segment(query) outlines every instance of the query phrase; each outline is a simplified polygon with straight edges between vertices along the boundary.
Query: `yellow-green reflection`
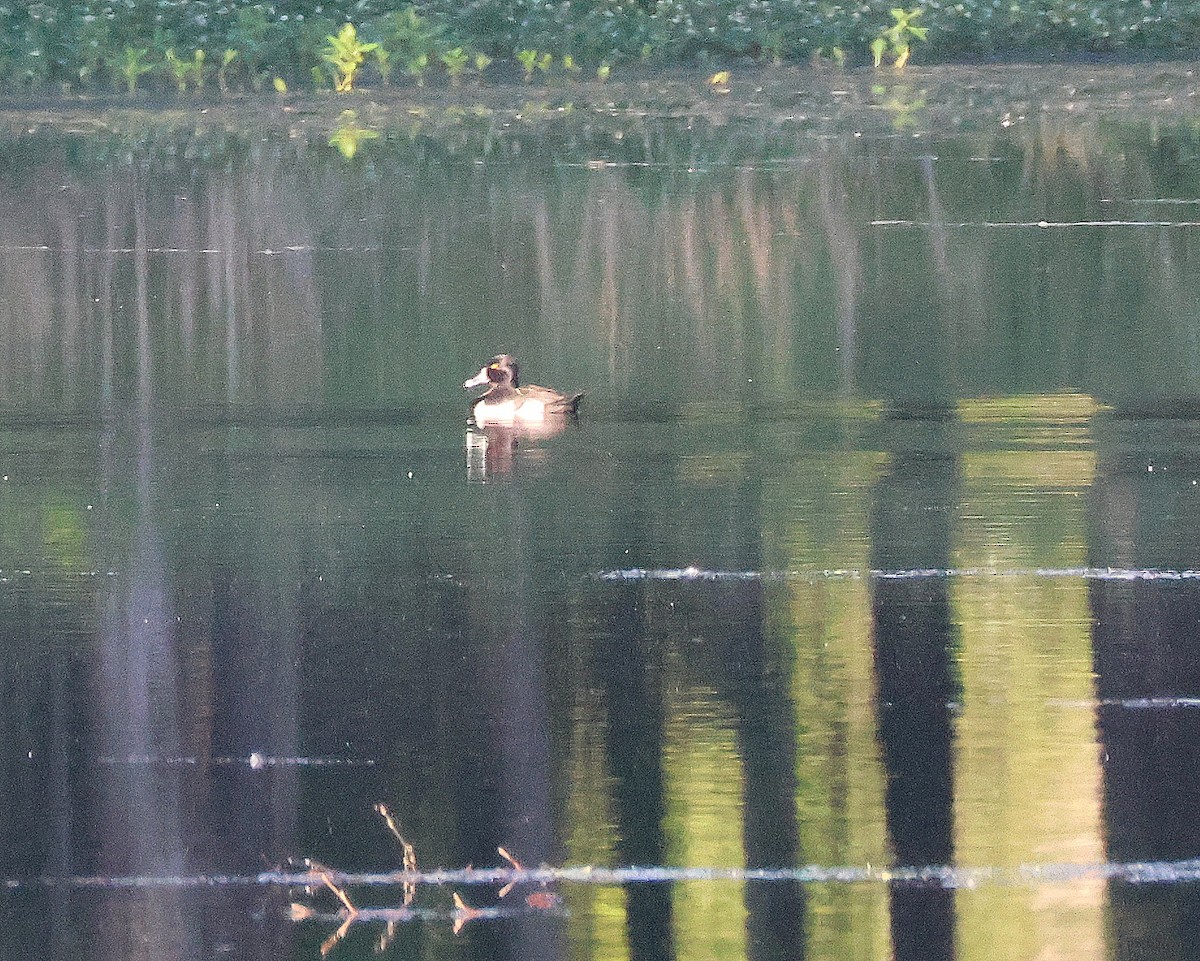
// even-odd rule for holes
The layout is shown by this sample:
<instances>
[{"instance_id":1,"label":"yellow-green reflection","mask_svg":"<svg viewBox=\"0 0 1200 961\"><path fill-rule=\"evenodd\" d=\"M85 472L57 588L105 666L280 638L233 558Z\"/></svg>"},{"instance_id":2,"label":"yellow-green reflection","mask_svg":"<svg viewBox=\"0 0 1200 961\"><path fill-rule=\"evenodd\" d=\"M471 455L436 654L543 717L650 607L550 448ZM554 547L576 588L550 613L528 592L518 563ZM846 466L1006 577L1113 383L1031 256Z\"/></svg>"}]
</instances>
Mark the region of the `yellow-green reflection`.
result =
<instances>
[{"instance_id":1,"label":"yellow-green reflection","mask_svg":"<svg viewBox=\"0 0 1200 961\"><path fill-rule=\"evenodd\" d=\"M866 580L820 579L792 581L768 615L772 631L787 637L796 654L791 687L799 740L796 760L801 858L807 863L826 865L884 864L889 859L883 803L884 777L877 749L869 584ZM881 453L856 451L803 462L778 493L790 501L789 524L772 548L780 554L780 566L793 569L862 570L870 567L867 522L873 485L884 460ZM874 958L889 954L887 890L878 886L815 885L808 892L808 945L811 958ZM852 412L843 429L851 429L864 412Z\"/></svg>"},{"instance_id":2,"label":"yellow-green reflection","mask_svg":"<svg viewBox=\"0 0 1200 961\"><path fill-rule=\"evenodd\" d=\"M869 589L866 581L832 581L793 588L788 613L793 620L795 638L804 639L792 688L801 735L797 760L801 852L805 862L824 865L884 865L889 859L884 806L884 775L877 749ZM887 890L881 886L816 885L809 892L809 947L813 958L865 958L886 956L889 952Z\"/></svg>"},{"instance_id":3,"label":"yellow-green reflection","mask_svg":"<svg viewBox=\"0 0 1200 961\"><path fill-rule=\"evenodd\" d=\"M960 662L962 705L956 726L955 849L960 864L1010 866L1029 863L1102 861L1099 751L1093 710L1090 619L1086 582L1078 579L964 578L953 583L953 602L961 633ZM968 568L1022 569L1031 564L1068 568L1086 565L1085 494L1093 479L1094 455L1086 447L1086 422L1078 422L1080 449L968 452L963 459L963 506L956 563ZM1000 898L964 895L958 899L959 937L965 958L991 958L999 942L1011 956L1091 959L1103 956L1103 882L1044 884ZM1018 400L1009 404L1004 426L1029 438L1050 425L1070 434L1070 420L1095 408L1087 398L1060 398L1061 403L1040 403L1022 413ZM989 420L983 410L971 410L967 419Z\"/></svg>"},{"instance_id":4,"label":"yellow-green reflection","mask_svg":"<svg viewBox=\"0 0 1200 961\"><path fill-rule=\"evenodd\" d=\"M586 704L577 711L578 723L572 728L571 761L567 848L570 864L608 865L613 863L616 838L613 830L603 741L600 704ZM594 959L598 961L628 961L629 951L626 930L625 894L622 888L596 885L569 885L564 892L569 912L567 931L572 957Z\"/></svg>"},{"instance_id":5,"label":"yellow-green reflection","mask_svg":"<svg viewBox=\"0 0 1200 961\"><path fill-rule=\"evenodd\" d=\"M688 698L669 697L665 754L669 861L677 865L740 866L744 863L742 835L742 767L729 723L719 720L724 712L719 701L696 691ZM673 912L676 955L679 959L735 958L745 956L745 909L741 884L697 883L676 885L673 890Z\"/></svg>"},{"instance_id":6,"label":"yellow-green reflection","mask_svg":"<svg viewBox=\"0 0 1200 961\"><path fill-rule=\"evenodd\" d=\"M361 126L357 120L357 113L352 110L344 110L338 118L338 125L329 141L330 145L335 147L347 160L353 159L363 144L371 140L378 139L380 135L377 131Z\"/></svg>"}]
</instances>

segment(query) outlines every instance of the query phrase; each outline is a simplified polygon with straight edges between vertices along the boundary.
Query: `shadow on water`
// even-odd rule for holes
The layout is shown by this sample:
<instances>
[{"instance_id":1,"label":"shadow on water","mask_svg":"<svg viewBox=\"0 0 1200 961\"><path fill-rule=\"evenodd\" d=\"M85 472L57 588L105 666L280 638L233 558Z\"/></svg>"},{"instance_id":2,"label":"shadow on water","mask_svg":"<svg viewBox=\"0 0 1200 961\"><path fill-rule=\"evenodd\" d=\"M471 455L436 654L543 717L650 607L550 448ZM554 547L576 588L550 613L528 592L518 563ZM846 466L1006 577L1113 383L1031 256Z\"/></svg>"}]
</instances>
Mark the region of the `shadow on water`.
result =
<instances>
[{"instance_id":1,"label":"shadow on water","mask_svg":"<svg viewBox=\"0 0 1200 961\"><path fill-rule=\"evenodd\" d=\"M88 957L365 954L382 940L391 953L592 959L990 957L999 943L1024 956L1188 957L1200 844L1190 818L1200 686L1190 640L1197 619L1196 460L1196 130L1151 94L1185 98L1193 80L1175 67L1143 79L1140 115L1114 105L1124 72L1094 82L1067 68L1038 72L912 75L881 99L865 75L777 75L740 105L666 85L692 115L616 102L412 123L399 100L359 111L382 131L349 162L331 146L320 107L301 107L251 134L234 124L149 125L125 115L0 135L0 666L6 954ZM468 432L461 381L496 350L516 352L532 379L587 390L585 415L552 438ZM416 855L408 872L381 802Z\"/></svg>"},{"instance_id":2,"label":"shadow on water","mask_svg":"<svg viewBox=\"0 0 1200 961\"><path fill-rule=\"evenodd\" d=\"M954 864L952 711L961 694L954 666L957 644L948 579L933 577L876 580L871 591L878 692L880 747L887 780L885 805L892 848L898 864L910 866ZM911 424L916 443L890 452L890 465L878 483L873 521L873 566L881 570L944 569L950 567L959 464L955 422L938 419ZM891 892L892 941L895 958L955 958L954 890L924 888L897 881Z\"/></svg>"},{"instance_id":3,"label":"shadow on water","mask_svg":"<svg viewBox=\"0 0 1200 961\"><path fill-rule=\"evenodd\" d=\"M1095 623L1094 657L1100 697L1116 703L1100 708L1099 731L1105 755L1104 797L1109 857L1122 860L1162 860L1194 857L1200 838L1190 809L1197 790L1197 718L1192 711L1122 711L1115 705L1125 699L1187 697L1200 687L1200 664L1191 640L1200 617L1200 595L1191 581L1169 588L1153 581L1092 585L1088 593ZM1190 422L1110 420L1098 438L1100 458L1092 495L1093 553L1100 563L1189 568L1200 562L1200 543L1196 538L1195 477L1200 466ZM1190 956L1191 930L1200 909L1196 885L1146 889L1115 883L1110 893L1117 958L1137 957L1163 944L1174 945L1180 956Z\"/></svg>"}]
</instances>

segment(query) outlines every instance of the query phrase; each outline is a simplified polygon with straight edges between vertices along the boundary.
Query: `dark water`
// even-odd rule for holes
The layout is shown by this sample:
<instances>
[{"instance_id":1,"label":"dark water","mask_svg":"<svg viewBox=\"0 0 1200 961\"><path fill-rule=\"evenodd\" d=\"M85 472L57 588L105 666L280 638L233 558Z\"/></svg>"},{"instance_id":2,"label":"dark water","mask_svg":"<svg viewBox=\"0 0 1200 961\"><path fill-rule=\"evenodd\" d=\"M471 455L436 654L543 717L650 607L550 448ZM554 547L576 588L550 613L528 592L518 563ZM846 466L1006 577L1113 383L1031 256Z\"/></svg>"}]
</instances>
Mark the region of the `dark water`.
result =
<instances>
[{"instance_id":1,"label":"dark water","mask_svg":"<svg viewBox=\"0 0 1200 961\"><path fill-rule=\"evenodd\" d=\"M1192 958L1200 849L1200 425L1200 133L1191 115L1163 119L1153 71L1132 110L1074 109L1073 92L1043 109L1014 92L1012 110L904 87L831 113L730 111L718 117L542 106L533 121L466 110L439 126L387 125L350 160L329 146L329 118L266 123L93 116L85 124L13 117L0 143L0 842L5 958L251 957L390 956L575 959ZM519 355L526 379L586 392L582 419L551 438L468 432L462 381L501 348ZM408 909L401 886L365 883L402 866L402 850L372 806L383 801L424 869L510 869L497 846L527 867L552 867L499 899L496 874L420 884ZM351 923L301 859L314 858L365 912ZM658 869L588 877L584 867Z\"/></svg>"}]
</instances>

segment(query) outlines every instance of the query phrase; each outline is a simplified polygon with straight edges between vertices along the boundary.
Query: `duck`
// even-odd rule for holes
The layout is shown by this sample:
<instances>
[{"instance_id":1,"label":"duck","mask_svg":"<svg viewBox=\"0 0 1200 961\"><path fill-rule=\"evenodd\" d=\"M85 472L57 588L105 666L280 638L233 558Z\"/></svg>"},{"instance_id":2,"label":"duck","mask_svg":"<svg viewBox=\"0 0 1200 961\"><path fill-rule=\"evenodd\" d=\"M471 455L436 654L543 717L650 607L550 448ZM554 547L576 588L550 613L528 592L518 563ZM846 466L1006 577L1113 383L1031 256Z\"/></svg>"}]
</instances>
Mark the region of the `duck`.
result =
<instances>
[{"instance_id":1,"label":"duck","mask_svg":"<svg viewBox=\"0 0 1200 961\"><path fill-rule=\"evenodd\" d=\"M582 392L568 396L555 390L534 385L521 386L519 367L511 354L499 354L482 367L477 375L463 382L464 389L485 385L489 388L473 402L471 413L476 425L482 428L491 425L537 427L577 415L579 402L583 396Z\"/></svg>"}]
</instances>

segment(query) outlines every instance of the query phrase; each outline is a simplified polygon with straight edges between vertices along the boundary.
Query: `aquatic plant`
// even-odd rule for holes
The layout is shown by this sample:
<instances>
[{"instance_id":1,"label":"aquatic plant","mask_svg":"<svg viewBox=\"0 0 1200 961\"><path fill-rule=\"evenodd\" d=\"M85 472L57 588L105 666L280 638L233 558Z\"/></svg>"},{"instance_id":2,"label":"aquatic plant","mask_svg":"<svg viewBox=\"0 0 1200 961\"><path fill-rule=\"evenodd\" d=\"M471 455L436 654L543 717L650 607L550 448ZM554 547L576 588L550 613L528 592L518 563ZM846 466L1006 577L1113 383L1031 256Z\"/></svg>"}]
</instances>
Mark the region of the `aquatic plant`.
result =
<instances>
[{"instance_id":1,"label":"aquatic plant","mask_svg":"<svg viewBox=\"0 0 1200 961\"><path fill-rule=\"evenodd\" d=\"M391 67L383 65L394 61L404 64L407 73L414 78L419 85L423 85L425 73L437 52L442 29L420 16L411 6L385 16L376 31L380 37L376 58L382 74L385 69L390 77Z\"/></svg>"},{"instance_id":2,"label":"aquatic plant","mask_svg":"<svg viewBox=\"0 0 1200 961\"><path fill-rule=\"evenodd\" d=\"M348 92L352 90L355 76L369 54L378 48L379 44L374 42L366 43L359 40L356 28L353 23L345 23L339 32L326 36L326 44L322 52L322 59L333 68L334 89L338 92Z\"/></svg>"},{"instance_id":3,"label":"aquatic plant","mask_svg":"<svg viewBox=\"0 0 1200 961\"><path fill-rule=\"evenodd\" d=\"M203 90L206 76L205 62L206 56L204 49L200 48L193 51L193 58L191 68L191 76L196 90Z\"/></svg>"},{"instance_id":4,"label":"aquatic plant","mask_svg":"<svg viewBox=\"0 0 1200 961\"><path fill-rule=\"evenodd\" d=\"M128 94L134 94L139 77L154 69L154 65L145 60L149 53L148 48L137 48L126 46L124 50L124 57L118 66L118 72L125 78Z\"/></svg>"},{"instance_id":5,"label":"aquatic plant","mask_svg":"<svg viewBox=\"0 0 1200 961\"><path fill-rule=\"evenodd\" d=\"M781 64L784 58L785 42L782 32L774 30L767 33L760 46L759 53L760 57L776 65Z\"/></svg>"},{"instance_id":6,"label":"aquatic plant","mask_svg":"<svg viewBox=\"0 0 1200 961\"><path fill-rule=\"evenodd\" d=\"M430 64L430 55L427 53L422 53L413 57L406 62L406 70L415 80L418 86L424 86L424 76Z\"/></svg>"},{"instance_id":7,"label":"aquatic plant","mask_svg":"<svg viewBox=\"0 0 1200 961\"><path fill-rule=\"evenodd\" d=\"M236 49L228 48L223 51L221 63L217 70L216 74L218 87L223 94L229 93L228 76L228 69L237 58L239 53Z\"/></svg>"},{"instance_id":8,"label":"aquatic plant","mask_svg":"<svg viewBox=\"0 0 1200 961\"><path fill-rule=\"evenodd\" d=\"M462 75L470 61L470 55L460 46L441 52L438 57L445 67L452 86L459 86Z\"/></svg>"},{"instance_id":9,"label":"aquatic plant","mask_svg":"<svg viewBox=\"0 0 1200 961\"><path fill-rule=\"evenodd\" d=\"M77 33L65 39L62 55L68 76L64 78L64 83L78 82L82 87L97 81L104 75L109 60L113 58L116 50L110 24L107 20L97 18L81 24Z\"/></svg>"},{"instance_id":10,"label":"aquatic plant","mask_svg":"<svg viewBox=\"0 0 1200 961\"><path fill-rule=\"evenodd\" d=\"M196 89L202 89L204 81L204 72L205 52L202 48L195 50L192 59L184 59L179 57L172 47L168 47L164 54L164 62L173 76L180 94L186 92L189 82L193 83Z\"/></svg>"},{"instance_id":11,"label":"aquatic plant","mask_svg":"<svg viewBox=\"0 0 1200 961\"><path fill-rule=\"evenodd\" d=\"M887 40L882 36L878 36L872 42L870 48L873 56L875 69L878 69L882 63L883 56L887 48Z\"/></svg>"},{"instance_id":12,"label":"aquatic plant","mask_svg":"<svg viewBox=\"0 0 1200 961\"><path fill-rule=\"evenodd\" d=\"M885 53L890 53L893 59L893 65L896 70L902 70L908 62L911 51L911 40L926 41L929 28L915 26L912 21L922 14L923 10L919 8L908 10L901 8L892 8L890 12L895 22L889 27L883 30L870 44L876 69L880 67Z\"/></svg>"},{"instance_id":13,"label":"aquatic plant","mask_svg":"<svg viewBox=\"0 0 1200 961\"><path fill-rule=\"evenodd\" d=\"M569 77L582 67L603 81L605 66L642 59L658 63L727 62L742 58L843 63L845 51L868 50L879 65L906 66L919 42L936 35L938 57L1021 49L1145 51L1163 56L1200 48L1200 2L1161 0L916 0L906 9L893 0L571 0L549 3L533 0L421 0L420 5L398 0L291 0L286 4L246 0L190 0L41 0L37 3L0 3L0 84L31 89L52 84L69 90L95 88L114 80L135 91L152 68L169 84L191 89L210 74L224 93L241 84L260 90L279 75L295 85L356 86L367 77L389 83L403 72L420 84L431 67L456 48L489 56L505 50L529 80L558 66ZM183 50L209 52L200 73L191 72L196 64ZM314 62L322 67L319 81L309 73ZM167 49L179 55L168 63Z\"/></svg>"},{"instance_id":14,"label":"aquatic plant","mask_svg":"<svg viewBox=\"0 0 1200 961\"><path fill-rule=\"evenodd\" d=\"M393 55L381 42L374 51L374 58L382 80L385 85L390 83L392 73L395 65L392 63Z\"/></svg>"},{"instance_id":15,"label":"aquatic plant","mask_svg":"<svg viewBox=\"0 0 1200 961\"><path fill-rule=\"evenodd\" d=\"M523 49L516 52L516 58L523 68L524 72L523 77L524 82L528 83L531 82L534 72L538 62L538 52L533 49Z\"/></svg>"},{"instance_id":16,"label":"aquatic plant","mask_svg":"<svg viewBox=\"0 0 1200 961\"><path fill-rule=\"evenodd\" d=\"M272 55L274 44L272 25L263 9L259 5L238 9L232 25L225 39L227 47L236 51L243 64L252 87L259 89L269 74L264 68L268 59Z\"/></svg>"},{"instance_id":17,"label":"aquatic plant","mask_svg":"<svg viewBox=\"0 0 1200 961\"><path fill-rule=\"evenodd\" d=\"M827 60L831 62L839 69L845 69L847 62L847 55L845 50L837 45L827 47L821 47L814 51L811 58L811 62L814 67L821 67Z\"/></svg>"}]
</instances>

